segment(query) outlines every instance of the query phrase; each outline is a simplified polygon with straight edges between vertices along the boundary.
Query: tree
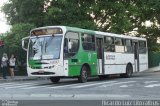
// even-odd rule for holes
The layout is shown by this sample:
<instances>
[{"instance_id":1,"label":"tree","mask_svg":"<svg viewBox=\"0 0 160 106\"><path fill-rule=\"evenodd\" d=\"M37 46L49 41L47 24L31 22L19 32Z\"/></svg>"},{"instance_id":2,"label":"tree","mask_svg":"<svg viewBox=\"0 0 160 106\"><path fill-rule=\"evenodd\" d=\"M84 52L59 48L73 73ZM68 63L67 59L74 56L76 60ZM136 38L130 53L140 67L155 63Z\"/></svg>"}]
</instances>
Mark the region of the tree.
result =
<instances>
[{"instance_id":1,"label":"tree","mask_svg":"<svg viewBox=\"0 0 160 106\"><path fill-rule=\"evenodd\" d=\"M21 46L21 39L24 37L28 36L31 29L35 27L34 25L30 24L16 24L12 26L11 31L11 32L6 34L9 34L5 37L3 39L5 43L4 52L8 52L6 53L10 54L12 53L21 55L21 53L22 52L23 52L22 54L24 54L23 49L22 51Z\"/></svg>"},{"instance_id":2,"label":"tree","mask_svg":"<svg viewBox=\"0 0 160 106\"><path fill-rule=\"evenodd\" d=\"M27 23L34 24L36 28L37 27L41 26L58 25L63 25L79 27L83 28L103 31L121 34L130 34L130 32L135 31L137 32L135 36L140 36L144 37L146 34L145 38L149 39L149 45L151 49L151 50L155 50L155 45L157 45L156 41L159 36L159 32L160 18L159 11L160 13L160 4L159 0L86 0L31 0L9 0L10 2L4 5L2 9L4 13L5 13L9 23L12 25L22 23ZM149 21L153 24L149 27L146 27L144 23L147 21Z\"/></svg>"},{"instance_id":3,"label":"tree","mask_svg":"<svg viewBox=\"0 0 160 106\"><path fill-rule=\"evenodd\" d=\"M21 39L24 37L28 36L31 29L35 27L33 24L29 24L28 23L24 24L16 24L12 26L11 31L12 32L7 33L7 36L5 36L1 39L5 42L5 47L4 45L1 49L0 47L0 55L1 57L4 52L8 54L9 58L11 55L11 54L15 54L16 58L17 58L17 62L27 61L26 60L26 53L23 49L22 51L21 44ZM21 68L21 66L18 67Z\"/></svg>"},{"instance_id":4,"label":"tree","mask_svg":"<svg viewBox=\"0 0 160 106\"><path fill-rule=\"evenodd\" d=\"M2 11L5 13L7 20L10 25L13 25L19 23L28 23L36 25L37 27L39 26L43 26L44 24L43 20L44 14L43 15L44 11L44 0L9 0L9 2L2 7Z\"/></svg>"},{"instance_id":5,"label":"tree","mask_svg":"<svg viewBox=\"0 0 160 106\"><path fill-rule=\"evenodd\" d=\"M49 3L51 4L46 8L45 17L45 21L46 25L63 25L72 26L90 29L95 29L97 28L95 23L94 22L93 18L90 16L89 9L91 5L91 1L95 1L93 0L88 1L80 0L53 0Z\"/></svg>"},{"instance_id":6,"label":"tree","mask_svg":"<svg viewBox=\"0 0 160 106\"><path fill-rule=\"evenodd\" d=\"M136 36L146 37L148 40L149 51L150 50L154 51L156 50L160 47L157 46L157 38L160 37L160 32L159 28L160 22L160 14L159 16L160 8L160 4L159 0L102 0L96 0L96 3L93 3L92 7L91 5L91 10L93 14L94 18L99 30L122 34L128 34L133 31L137 31ZM149 20L151 24L152 22L151 26L145 26L145 22Z\"/></svg>"}]
</instances>

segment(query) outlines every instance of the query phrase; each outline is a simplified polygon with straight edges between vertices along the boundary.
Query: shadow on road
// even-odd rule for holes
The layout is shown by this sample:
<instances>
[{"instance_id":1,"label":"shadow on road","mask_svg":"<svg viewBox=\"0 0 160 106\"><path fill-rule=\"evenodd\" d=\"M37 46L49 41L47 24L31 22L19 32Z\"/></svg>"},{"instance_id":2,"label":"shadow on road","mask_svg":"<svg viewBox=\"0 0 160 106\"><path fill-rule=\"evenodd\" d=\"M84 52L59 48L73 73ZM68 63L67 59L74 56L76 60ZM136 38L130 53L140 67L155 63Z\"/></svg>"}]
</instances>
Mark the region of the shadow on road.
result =
<instances>
[{"instance_id":1,"label":"shadow on road","mask_svg":"<svg viewBox=\"0 0 160 106\"><path fill-rule=\"evenodd\" d=\"M108 77L101 79L98 77L89 77L88 80L89 84L91 82L95 82L98 83L96 82L107 81L112 81L122 79L126 79L139 78L143 78L152 77L152 75L155 79L155 77L160 78L160 72L137 72L139 73L134 73L132 77L130 78L121 78L120 75L109 75ZM49 82L47 83L40 84L39 86L44 86L48 85L59 86L69 85L76 84L80 84L77 79L78 78L61 78L60 82L58 83L53 83L49 81L51 80L48 79Z\"/></svg>"}]
</instances>

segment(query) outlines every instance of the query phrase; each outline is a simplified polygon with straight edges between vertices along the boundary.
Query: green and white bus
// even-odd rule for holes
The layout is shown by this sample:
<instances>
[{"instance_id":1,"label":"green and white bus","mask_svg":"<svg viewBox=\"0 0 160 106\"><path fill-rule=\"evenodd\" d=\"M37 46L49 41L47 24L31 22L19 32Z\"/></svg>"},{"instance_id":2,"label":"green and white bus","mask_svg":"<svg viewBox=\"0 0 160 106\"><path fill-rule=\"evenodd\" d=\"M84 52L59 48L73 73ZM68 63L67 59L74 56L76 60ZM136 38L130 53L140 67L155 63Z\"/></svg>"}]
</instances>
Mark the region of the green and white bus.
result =
<instances>
[{"instance_id":1,"label":"green and white bus","mask_svg":"<svg viewBox=\"0 0 160 106\"><path fill-rule=\"evenodd\" d=\"M89 76L98 76L101 78L113 74L118 74L123 77L131 77L133 72L140 72L146 70L148 67L148 57L147 42L145 38L133 37L122 35L97 31L83 29L79 28L64 26L48 26L46 27L42 27L31 30L30 36L22 39L22 48L27 51L27 70L28 76L45 77L49 77L52 82L59 82L60 78L67 77L76 77L81 82L86 82ZM26 44L26 40L29 42Z\"/></svg>"}]
</instances>

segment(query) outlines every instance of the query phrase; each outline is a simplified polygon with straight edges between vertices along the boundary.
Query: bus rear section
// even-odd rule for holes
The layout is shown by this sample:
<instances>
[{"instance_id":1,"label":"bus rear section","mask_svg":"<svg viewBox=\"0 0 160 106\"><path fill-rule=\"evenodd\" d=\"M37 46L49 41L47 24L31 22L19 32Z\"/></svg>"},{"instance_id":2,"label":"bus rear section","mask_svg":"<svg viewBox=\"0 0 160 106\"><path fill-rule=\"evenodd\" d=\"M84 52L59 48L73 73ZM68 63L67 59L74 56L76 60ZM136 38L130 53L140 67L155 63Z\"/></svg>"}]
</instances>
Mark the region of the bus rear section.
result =
<instances>
[{"instance_id":1,"label":"bus rear section","mask_svg":"<svg viewBox=\"0 0 160 106\"><path fill-rule=\"evenodd\" d=\"M97 50L98 56L99 77L105 78L103 77L114 74L120 74L121 77L131 77L134 72L140 72L145 70L148 69L148 59L147 42L145 38L143 38L133 37L115 34L109 33L98 32L96 33L97 39L96 37L97 41L96 43L99 49ZM103 52L100 52L101 51Z\"/></svg>"}]
</instances>

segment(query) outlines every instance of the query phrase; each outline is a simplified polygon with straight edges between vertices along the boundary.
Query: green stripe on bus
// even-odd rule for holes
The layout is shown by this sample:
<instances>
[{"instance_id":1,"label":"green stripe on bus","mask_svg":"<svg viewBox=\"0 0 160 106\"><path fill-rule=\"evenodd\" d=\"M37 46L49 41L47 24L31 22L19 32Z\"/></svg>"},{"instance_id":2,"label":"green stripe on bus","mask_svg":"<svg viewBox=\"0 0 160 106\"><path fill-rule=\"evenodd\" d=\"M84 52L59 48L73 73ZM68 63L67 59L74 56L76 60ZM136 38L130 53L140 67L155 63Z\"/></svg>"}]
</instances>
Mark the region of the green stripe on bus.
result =
<instances>
[{"instance_id":1,"label":"green stripe on bus","mask_svg":"<svg viewBox=\"0 0 160 106\"><path fill-rule=\"evenodd\" d=\"M34 60L30 59L29 62L29 66L34 69L41 69L42 68L42 64L40 64L40 60Z\"/></svg>"}]
</instances>

